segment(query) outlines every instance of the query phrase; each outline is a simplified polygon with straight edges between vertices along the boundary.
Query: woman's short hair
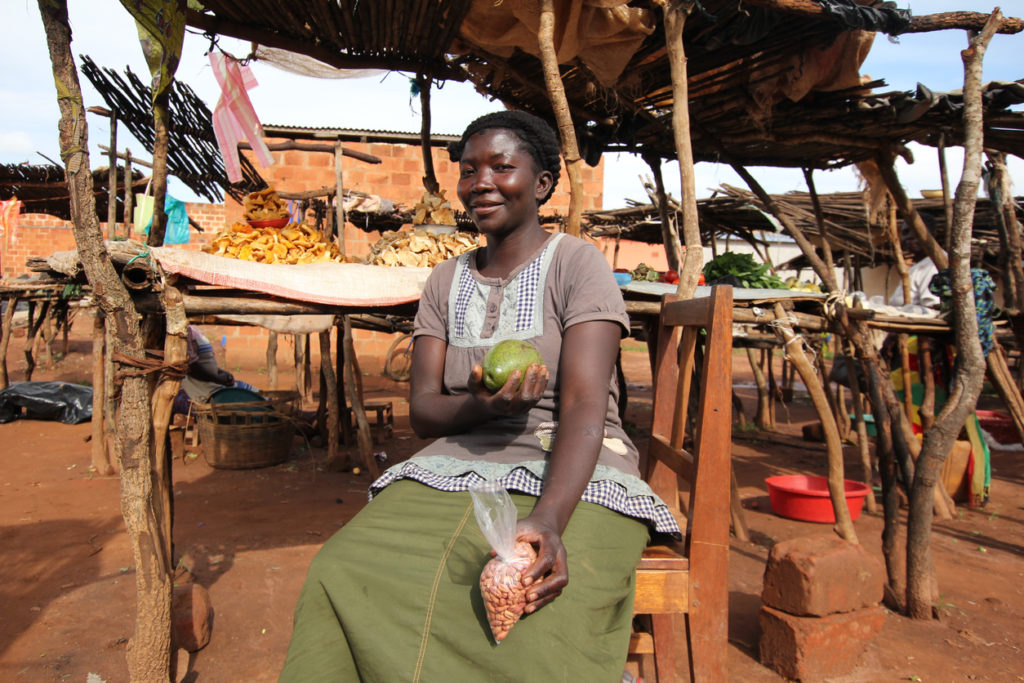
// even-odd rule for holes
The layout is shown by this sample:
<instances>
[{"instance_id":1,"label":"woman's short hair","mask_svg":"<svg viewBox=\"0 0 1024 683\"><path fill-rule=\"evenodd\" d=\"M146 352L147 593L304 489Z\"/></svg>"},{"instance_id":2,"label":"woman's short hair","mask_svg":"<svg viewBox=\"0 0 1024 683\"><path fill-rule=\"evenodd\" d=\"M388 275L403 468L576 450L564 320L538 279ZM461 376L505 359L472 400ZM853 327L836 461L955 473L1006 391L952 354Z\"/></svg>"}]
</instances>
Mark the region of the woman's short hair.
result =
<instances>
[{"instance_id":1,"label":"woman's short hair","mask_svg":"<svg viewBox=\"0 0 1024 683\"><path fill-rule=\"evenodd\" d=\"M559 178L561 164L559 140L555 132L547 122L541 118L523 111L507 110L483 115L469 124L458 141L449 143L448 150L451 161L456 163L460 160L468 140L474 135L484 130L493 129L507 129L514 133L522 142L525 149L532 157L538 169L550 172L553 177L551 191L539 202L543 204L551 196Z\"/></svg>"}]
</instances>

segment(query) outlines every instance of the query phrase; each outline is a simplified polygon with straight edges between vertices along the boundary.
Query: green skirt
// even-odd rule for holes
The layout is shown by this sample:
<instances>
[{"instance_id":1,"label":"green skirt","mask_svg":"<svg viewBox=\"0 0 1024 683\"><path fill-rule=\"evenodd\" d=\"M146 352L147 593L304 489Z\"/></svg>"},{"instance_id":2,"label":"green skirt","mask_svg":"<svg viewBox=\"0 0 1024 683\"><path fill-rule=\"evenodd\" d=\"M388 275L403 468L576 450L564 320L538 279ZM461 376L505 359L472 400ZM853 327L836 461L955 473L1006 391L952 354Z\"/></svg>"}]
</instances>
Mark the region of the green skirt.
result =
<instances>
[{"instance_id":1,"label":"green skirt","mask_svg":"<svg viewBox=\"0 0 1024 683\"><path fill-rule=\"evenodd\" d=\"M645 524L595 504L579 503L562 538L568 555L569 581L561 596L533 614L524 616L500 645L493 643L477 581L491 551L476 522L469 492L442 492L405 479L386 488L323 546L313 561L296 607L293 635L280 681L299 683L364 681L380 683L458 681L578 681L619 683L624 668L631 626L636 565L649 536ZM511 494L523 518L537 501L533 496Z\"/></svg>"}]
</instances>

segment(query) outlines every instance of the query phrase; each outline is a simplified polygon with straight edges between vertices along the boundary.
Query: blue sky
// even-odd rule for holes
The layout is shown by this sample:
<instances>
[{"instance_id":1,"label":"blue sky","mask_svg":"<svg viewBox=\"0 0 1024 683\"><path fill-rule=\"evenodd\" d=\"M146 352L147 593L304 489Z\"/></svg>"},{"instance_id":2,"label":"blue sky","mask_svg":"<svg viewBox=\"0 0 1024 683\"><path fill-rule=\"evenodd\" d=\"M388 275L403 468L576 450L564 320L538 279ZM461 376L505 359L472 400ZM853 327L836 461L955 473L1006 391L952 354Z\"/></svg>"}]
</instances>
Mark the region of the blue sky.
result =
<instances>
[{"instance_id":1,"label":"blue sky","mask_svg":"<svg viewBox=\"0 0 1024 683\"><path fill-rule=\"evenodd\" d=\"M250 93L257 113L264 123L419 131L418 101L410 98L408 78L397 73L344 80L318 80L286 73L257 62L253 69L261 84ZM0 49L0 130L0 163L46 163L37 152L58 159L57 124L59 116L44 35L35 0L0 0L4 26ZM894 42L879 34L861 72L887 81L889 90L912 90L919 81L938 92L962 87L963 71L959 51L967 45L964 31L906 35ZM69 0L74 54L89 54L99 65L121 70L127 65L145 78L148 73L139 47L133 21L117 0ZM475 116L500 108L465 84L448 83L432 97L432 119L435 133L459 133ZM645 200L639 177L650 175L646 164L631 155L606 155L605 208L622 207L626 198ZM187 34L182 62L177 74L213 108L219 93L204 54L209 44L202 36ZM1024 35L996 35L985 58L985 80L1013 80L1024 78ZM936 151L914 145L915 164L898 163L901 179L915 197L920 189L939 188ZM753 168L752 172L771 193L805 189L801 172L795 169ZM727 167L704 163L697 165L697 196L704 197L723 182L743 187L743 182ZM815 174L818 192L853 191L859 186L855 173L848 169ZM109 141L109 122L89 114L90 153L93 167L107 164L97 145ZM916 14L971 8L969 0L936 0L910 3L900 0L899 7L908 7ZM958 149L950 149L948 159L952 184L959 178L963 158ZM133 155L148 157L141 145L120 128L119 148L132 147ZM669 190L678 197L678 167L672 163L663 170ZM223 38L221 47L241 58L249 51L247 44ZM83 77L86 106L103 105L103 101ZM1024 16L1024 3L1018 0L1004 3L1005 13ZM190 191L172 179L171 192L184 200L194 199ZM1014 157L1010 161L1011 174L1024 179L1024 162Z\"/></svg>"}]
</instances>

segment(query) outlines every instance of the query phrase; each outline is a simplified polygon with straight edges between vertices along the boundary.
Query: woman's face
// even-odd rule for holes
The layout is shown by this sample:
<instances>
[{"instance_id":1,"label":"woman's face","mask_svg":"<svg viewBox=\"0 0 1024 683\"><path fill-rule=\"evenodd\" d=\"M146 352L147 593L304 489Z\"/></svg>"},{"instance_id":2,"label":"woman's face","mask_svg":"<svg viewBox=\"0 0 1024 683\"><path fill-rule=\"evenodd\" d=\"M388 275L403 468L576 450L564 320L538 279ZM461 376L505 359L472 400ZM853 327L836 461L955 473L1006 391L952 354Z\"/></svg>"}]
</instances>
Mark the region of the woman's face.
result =
<instances>
[{"instance_id":1,"label":"woman's face","mask_svg":"<svg viewBox=\"0 0 1024 683\"><path fill-rule=\"evenodd\" d=\"M523 225L537 224L537 212L540 200L546 196L551 187L552 175L546 171L539 172L531 155L523 149L523 144L516 134L506 129L495 128L483 130L468 139L459 163L460 174L457 190L458 196L480 231L485 234L496 235L508 234Z\"/></svg>"}]
</instances>

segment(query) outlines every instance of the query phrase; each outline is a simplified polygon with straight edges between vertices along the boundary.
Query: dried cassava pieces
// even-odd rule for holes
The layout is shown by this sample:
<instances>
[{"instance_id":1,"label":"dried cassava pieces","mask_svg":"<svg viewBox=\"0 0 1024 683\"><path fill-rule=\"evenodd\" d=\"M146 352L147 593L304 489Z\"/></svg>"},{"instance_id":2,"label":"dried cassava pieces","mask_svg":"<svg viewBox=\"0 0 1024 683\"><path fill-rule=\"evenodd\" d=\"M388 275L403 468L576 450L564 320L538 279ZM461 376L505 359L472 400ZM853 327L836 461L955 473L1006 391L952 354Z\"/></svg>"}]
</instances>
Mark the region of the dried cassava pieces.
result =
<instances>
[{"instance_id":1,"label":"dried cassava pieces","mask_svg":"<svg viewBox=\"0 0 1024 683\"><path fill-rule=\"evenodd\" d=\"M437 234L421 229L409 231L390 231L385 233L372 248L364 262L370 265L423 267L432 267L445 260L477 247L479 243L475 235L463 232L457 232L450 234Z\"/></svg>"},{"instance_id":2,"label":"dried cassava pieces","mask_svg":"<svg viewBox=\"0 0 1024 683\"><path fill-rule=\"evenodd\" d=\"M480 586L491 630L496 643L500 643L507 635L523 614L526 603L527 587L522 584L522 573L535 562L536 554L531 545L525 542L516 542L514 555L509 558L494 557L485 567L480 577Z\"/></svg>"}]
</instances>

